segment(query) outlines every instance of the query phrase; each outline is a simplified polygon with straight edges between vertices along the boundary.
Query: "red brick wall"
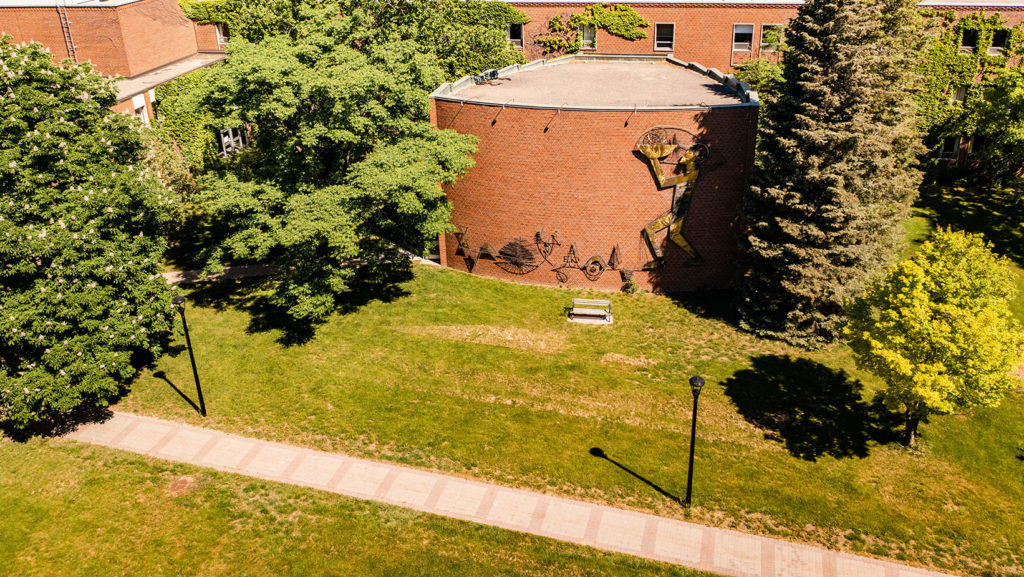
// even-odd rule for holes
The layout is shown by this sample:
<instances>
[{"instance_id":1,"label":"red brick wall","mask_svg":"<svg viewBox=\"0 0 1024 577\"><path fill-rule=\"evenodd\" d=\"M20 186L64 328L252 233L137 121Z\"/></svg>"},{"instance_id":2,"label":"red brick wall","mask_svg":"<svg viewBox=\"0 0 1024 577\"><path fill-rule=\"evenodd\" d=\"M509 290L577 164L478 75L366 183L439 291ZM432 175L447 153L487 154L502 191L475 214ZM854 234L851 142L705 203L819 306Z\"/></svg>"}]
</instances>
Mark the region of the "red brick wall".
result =
<instances>
[{"instance_id":1,"label":"red brick wall","mask_svg":"<svg viewBox=\"0 0 1024 577\"><path fill-rule=\"evenodd\" d=\"M67 10L79 61L91 61L100 72L110 75L116 74L127 75L129 69L117 12L107 8L77 8ZM0 29L12 35L16 42L38 41L47 46L58 60L69 57L56 8L0 8Z\"/></svg>"},{"instance_id":2,"label":"red brick wall","mask_svg":"<svg viewBox=\"0 0 1024 577\"><path fill-rule=\"evenodd\" d=\"M672 53L681 60L692 61L727 72L746 59L759 56L759 42L762 24L786 24L796 13L796 6L767 6L757 7L734 5L694 5L636 4L632 7L652 25L645 29L648 38L631 41L614 36L603 30L597 30L596 51L600 53L659 54L654 49L654 23L675 23L675 46ZM524 26L524 51L529 60L545 57L542 47L533 43L535 36L547 34L547 23L554 15L566 15L582 12L584 5L574 4L552 4L512 3L532 20ZM733 24L755 24L752 53L732 51Z\"/></svg>"},{"instance_id":3,"label":"red brick wall","mask_svg":"<svg viewBox=\"0 0 1024 577\"><path fill-rule=\"evenodd\" d=\"M596 52L603 53L654 54L654 23L675 23L675 57L685 61L693 61L728 72L747 59L760 57L777 58L777 54L760 52L759 41L763 25L785 24L796 15L799 6L785 5L747 6L743 5L676 4L632 4L633 8L652 25L645 29L648 38L632 41L616 37L602 30L597 31ZM533 43L535 36L547 34L547 23L555 15L568 15L581 12L585 6L580 4L520 2L510 2L532 20L524 26L524 52L529 60L546 57L542 47ZM732 52L732 36L734 24L754 24L754 39L752 52ZM985 12L1001 14L1011 26L1024 21L1024 6L1017 8L990 10ZM961 17L978 10L960 8L955 11Z\"/></svg>"},{"instance_id":4,"label":"red brick wall","mask_svg":"<svg viewBox=\"0 0 1024 577\"><path fill-rule=\"evenodd\" d=\"M107 75L135 76L194 54L198 49L194 24L184 16L175 0L144 0L139 2L113 8L95 8L69 7L67 11L79 61L91 61L97 70ZM12 35L16 42L38 41L49 47L57 59L67 58L68 54L56 8L0 8L0 30Z\"/></svg>"},{"instance_id":5,"label":"red brick wall","mask_svg":"<svg viewBox=\"0 0 1024 577\"><path fill-rule=\"evenodd\" d=\"M687 265L688 256L661 232L658 239L665 252L665 264L658 272L636 272L634 278L644 288L666 292L727 285L737 276L738 249L736 235L737 208L745 190L752 164L757 108L743 107L648 112L568 111L495 107L466 103L435 101L433 116L437 126L475 135L480 138L475 168L445 191L453 204L452 224L466 228L465 240L473 256L487 242L497 251L508 242L521 237L532 248L536 232L556 233L561 246L534 271L522 276L510 274L489 260L478 259L472 273L537 284L559 284L552 269L561 264L570 246L574 246L581 264L595 254L607 260L617 244L623 268L636 269L653 259L640 233L646 225L670 209L673 189L658 190L645 160L633 153L637 140L649 128L660 125L678 126L697 134L710 147L711 155L702 168L685 222L684 235L704 259L703 264ZM567 271L567 285L613 290L623 286L618 271L610 270L594 283L577 270ZM456 254L459 245L453 235L447 235L442 245L447 266L467 270L466 259Z\"/></svg>"},{"instance_id":6,"label":"red brick wall","mask_svg":"<svg viewBox=\"0 0 1024 577\"><path fill-rule=\"evenodd\" d=\"M119 14L130 71L129 76L135 76L195 54L198 50L194 23L185 17L176 0L144 0L117 8Z\"/></svg>"},{"instance_id":7,"label":"red brick wall","mask_svg":"<svg viewBox=\"0 0 1024 577\"><path fill-rule=\"evenodd\" d=\"M195 33L199 51L208 52L223 52L225 47L219 44L217 32L215 24L196 24Z\"/></svg>"}]
</instances>

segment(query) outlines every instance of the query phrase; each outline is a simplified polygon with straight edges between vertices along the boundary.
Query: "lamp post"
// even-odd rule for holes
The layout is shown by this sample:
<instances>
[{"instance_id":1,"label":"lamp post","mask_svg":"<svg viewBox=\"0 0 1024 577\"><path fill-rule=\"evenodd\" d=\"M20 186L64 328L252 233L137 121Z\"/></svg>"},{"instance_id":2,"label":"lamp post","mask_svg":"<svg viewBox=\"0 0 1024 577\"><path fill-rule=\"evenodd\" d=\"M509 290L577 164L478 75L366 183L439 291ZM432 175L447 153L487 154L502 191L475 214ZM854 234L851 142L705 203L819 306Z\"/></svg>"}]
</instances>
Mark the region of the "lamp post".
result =
<instances>
[{"instance_id":1,"label":"lamp post","mask_svg":"<svg viewBox=\"0 0 1024 577\"><path fill-rule=\"evenodd\" d=\"M691 507L693 471L694 466L695 444L696 422L698 404L698 400L701 390L705 383L704 379L699 376L694 376L689 379L689 383L693 397L693 404L690 447L687 486L685 499L683 504L687 507Z\"/></svg>"},{"instance_id":2,"label":"lamp post","mask_svg":"<svg viewBox=\"0 0 1024 577\"><path fill-rule=\"evenodd\" d=\"M175 296L171 302L175 309L179 312L182 322L193 373L195 383L197 391L200 408L200 414L205 417L206 413L205 404L198 375L185 314L185 308L184 304L186 300L184 296Z\"/></svg>"}]
</instances>

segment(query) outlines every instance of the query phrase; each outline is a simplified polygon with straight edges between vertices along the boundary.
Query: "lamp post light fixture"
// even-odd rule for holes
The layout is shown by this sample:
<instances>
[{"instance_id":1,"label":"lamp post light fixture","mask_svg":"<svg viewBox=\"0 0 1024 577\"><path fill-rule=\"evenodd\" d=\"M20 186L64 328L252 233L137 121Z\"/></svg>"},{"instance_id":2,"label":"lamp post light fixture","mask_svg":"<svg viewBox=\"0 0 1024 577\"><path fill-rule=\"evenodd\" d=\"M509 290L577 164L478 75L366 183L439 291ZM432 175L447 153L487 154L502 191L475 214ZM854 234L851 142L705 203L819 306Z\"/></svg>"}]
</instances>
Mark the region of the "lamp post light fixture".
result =
<instances>
[{"instance_id":1,"label":"lamp post light fixture","mask_svg":"<svg viewBox=\"0 0 1024 577\"><path fill-rule=\"evenodd\" d=\"M186 300L184 296L175 296L171 302L174 307L180 314L189 354L200 407L200 413L204 418L206 415L206 408L198 374L189 332L185 315L185 307L184 305Z\"/></svg>"},{"instance_id":2,"label":"lamp post light fixture","mask_svg":"<svg viewBox=\"0 0 1024 577\"><path fill-rule=\"evenodd\" d=\"M698 401L701 390L705 383L704 379L699 376L694 376L689 379L689 383L693 397L693 409L692 414L690 448L686 496L683 505L690 508L692 501L692 487L695 447L696 420L697 416Z\"/></svg>"}]
</instances>

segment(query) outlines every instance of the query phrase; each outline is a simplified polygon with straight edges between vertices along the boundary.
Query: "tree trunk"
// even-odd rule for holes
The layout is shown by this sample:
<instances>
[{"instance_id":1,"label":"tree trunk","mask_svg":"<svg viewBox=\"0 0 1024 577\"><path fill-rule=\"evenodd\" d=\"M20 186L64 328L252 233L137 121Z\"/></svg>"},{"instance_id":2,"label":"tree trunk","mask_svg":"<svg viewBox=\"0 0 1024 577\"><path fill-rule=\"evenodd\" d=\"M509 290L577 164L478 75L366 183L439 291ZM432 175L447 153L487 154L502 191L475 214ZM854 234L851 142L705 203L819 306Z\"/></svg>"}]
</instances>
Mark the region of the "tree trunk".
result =
<instances>
[{"instance_id":1,"label":"tree trunk","mask_svg":"<svg viewBox=\"0 0 1024 577\"><path fill-rule=\"evenodd\" d=\"M904 443L905 447L911 447L916 443L917 430L920 419L920 417L914 409L908 406L905 413L905 420Z\"/></svg>"}]
</instances>

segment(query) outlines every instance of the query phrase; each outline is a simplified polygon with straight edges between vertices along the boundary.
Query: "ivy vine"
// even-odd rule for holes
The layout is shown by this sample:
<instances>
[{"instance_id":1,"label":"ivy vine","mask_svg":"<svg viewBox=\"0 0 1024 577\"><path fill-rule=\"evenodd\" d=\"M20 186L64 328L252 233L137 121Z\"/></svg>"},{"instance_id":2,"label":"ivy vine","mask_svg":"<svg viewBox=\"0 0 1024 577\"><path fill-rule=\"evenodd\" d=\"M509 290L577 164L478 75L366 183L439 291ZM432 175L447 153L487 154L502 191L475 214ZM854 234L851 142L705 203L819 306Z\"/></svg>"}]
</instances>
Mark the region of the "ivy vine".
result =
<instances>
[{"instance_id":1,"label":"ivy vine","mask_svg":"<svg viewBox=\"0 0 1024 577\"><path fill-rule=\"evenodd\" d=\"M996 77L1009 67L1015 56L1024 55L1024 30L1020 24L1010 28L999 14L974 13L958 20L953 11L935 11L926 14L939 32L928 47L921 70L925 79L924 89L917 98L924 121L928 143L932 147L938 146L948 136L972 135L976 132L978 120L978 105ZM1005 47L997 47L992 43L999 38Z\"/></svg>"},{"instance_id":2,"label":"ivy vine","mask_svg":"<svg viewBox=\"0 0 1024 577\"><path fill-rule=\"evenodd\" d=\"M630 6L601 3L586 7L582 13L569 15L555 15L548 23L546 32L536 35L533 40L535 44L542 46L544 53L574 53L579 51L581 47L580 29L587 26L603 30L611 34L631 41L646 38L647 34L642 28L647 28L651 24ZM592 47L596 48L596 38Z\"/></svg>"}]
</instances>

